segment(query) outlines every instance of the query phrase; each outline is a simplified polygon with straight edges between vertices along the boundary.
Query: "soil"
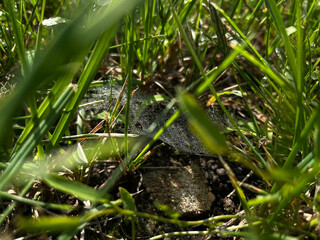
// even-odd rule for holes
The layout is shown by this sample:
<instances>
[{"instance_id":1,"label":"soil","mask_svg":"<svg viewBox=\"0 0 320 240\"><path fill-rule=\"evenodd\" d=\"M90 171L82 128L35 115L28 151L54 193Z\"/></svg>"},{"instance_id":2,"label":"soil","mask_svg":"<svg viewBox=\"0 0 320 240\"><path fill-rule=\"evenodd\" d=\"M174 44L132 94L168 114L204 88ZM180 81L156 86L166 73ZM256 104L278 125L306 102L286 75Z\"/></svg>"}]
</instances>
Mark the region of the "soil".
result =
<instances>
[{"instance_id":1,"label":"soil","mask_svg":"<svg viewBox=\"0 0 320 240\"><path fill-rule=\"evenodd\" d=\"M133 194L138 211L144 212L160 216L168 217L164 212L160 210L156 203L165 204L175 211L180 213L179 219L186 220L199 220L214 216L229 214L242 214L242 209L238 198L224 168L216 157L211 157L191 155L179 155L172 147L162 144L146 162L140 168L133 172L128 172L122 177L112 193L115 199L119 198L118 191L119 186L123 187ZM137 236L141 239L149 238L165 232L200 230L208 230L202 226L188 228L180 228L175 225L156 222L152 220L139 218L137 222ZM110 229L114 229L113 236L130 238L130 231L131 225L123 218L117 218L101 219L104 223L100 231L106 233L110 233ZM97 163L96 168L100 168L94 170L95 174L91 176L89 185L94 185L98 187L97 182L102 183L101 179L109 176L117 164L115 162L107 164L102 164ZM246 177L246 183L251 183L255 185L260 182L257 177L250 173L251 171L236 163L228 162L240 182ZM221 236L215 234L210 236L197 235L181 236L172 239L221 239ZM253 197L254 193L244 190L247 197ZM89 236L95 233L88 231ZM235 224L235 222L231 222L228 224ZM223 237L225 240L229 237ZM227 222L224 227L228 226Z\"/></svg>"}]
</instances>

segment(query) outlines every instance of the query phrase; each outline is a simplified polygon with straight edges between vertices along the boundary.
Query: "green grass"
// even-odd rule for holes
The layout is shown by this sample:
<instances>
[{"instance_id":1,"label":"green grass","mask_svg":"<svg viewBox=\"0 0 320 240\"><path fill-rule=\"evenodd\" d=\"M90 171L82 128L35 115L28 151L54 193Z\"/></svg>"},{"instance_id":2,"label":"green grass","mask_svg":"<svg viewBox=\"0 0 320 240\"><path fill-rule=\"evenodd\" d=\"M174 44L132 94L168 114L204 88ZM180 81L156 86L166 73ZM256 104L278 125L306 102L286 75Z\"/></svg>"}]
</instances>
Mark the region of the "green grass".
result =
<instances>
[{"instance_id":1,"label":"green grass","mask_svg":"<svg viewBox=\"0 0 320 240\"><path fill-rule=\"evenodd\" d=\"M30 0L12 1L6 0L0 6L0 46L1 82L16 86L8 96L3 97L0 107L0 149L1 153L0 196L2 201L0 223L3 227L9 223L11 230L18 227L24 233L34 232L45 235L55 234L60 239L70 239L81 232L89 222L112 215L123 215L130 224L133 240L139 228L139 217L186 227L202 225L207 231L185 231L159 234L151 239L158 239L170 236L199 234L206 235L219 233L223 236L239 236L249 239L299 239L304 238L317 239L319 224L317 214L319 210L318 177L320 166L319 120L320 116L319 97L319 19L320 7L317 1L278 1L273 0L227 1L152 1L114 1L106 5L100 5L93 1L62 1ZM182 220L167 212L168 218L137 211L133 197L124 189L120 188L120 200L110 201L109 191L117 186L117 180L126 172L143 165L145 155L162 133L181 115L186 113L192 130L212 154L216 154L224 167L238 196L245 216L223 215L201 220ZM107 139L98 140L95 144L82 147L74 141L64 142L63 137L73 135L72 125L77 117L79 105L104 63L111 65L110 57L116 54L120 73L112 77L121 79L127 86L125 94L127 101L124 112L124 126L123 149L115 155L124 159L99 191L87 185L84 176L103 150ZM184 82L176 89L176 95L167 106L166 112L177 104L180 108L154 136L151 141L139 141L132 145L129 136L129 103L133 89L138 85L152 84L156 76L175 64L183 69ZM197 101L199 96L209 92L231 123L228 130L237 136L245 148L241 149L207 118ZM267 186L251 199L228 164L233 161L240 163L250 168ZM78 210L68 202L53 204L40 197L32 199L28 193L36 191L41 196L42 188L33 189L40 181L50 188L90 204L83 210ZM236 88L239 102L248 115L241 121L225 105L227 98L233 92L218 84L227 77ZM49 215L30 220L33 215L16 218L15 208L19 202L35 208L55 209L55 216ZM111 133L120 109L114 108L106 120L105 133ZM246 219L246 224L219 228L227 219ZM48 26L41 24L45 19L59 16L65 22ZM298 214L301 209L308 209L313 219L307 221ZM112 139L106 143L114 147L116 143ZM153 124L147 131L151 134L155 128Z\"/></svg>"}]
</instances>

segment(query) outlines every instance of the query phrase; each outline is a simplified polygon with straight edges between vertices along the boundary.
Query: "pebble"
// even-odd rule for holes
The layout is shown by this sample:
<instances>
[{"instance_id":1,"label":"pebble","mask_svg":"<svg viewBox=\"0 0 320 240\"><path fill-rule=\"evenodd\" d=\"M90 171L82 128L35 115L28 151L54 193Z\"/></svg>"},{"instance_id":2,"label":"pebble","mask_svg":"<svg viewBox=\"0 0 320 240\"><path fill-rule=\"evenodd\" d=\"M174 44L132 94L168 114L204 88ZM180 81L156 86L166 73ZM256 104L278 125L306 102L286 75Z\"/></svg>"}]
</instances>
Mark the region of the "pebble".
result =
<instances>
[{"instance_id":1,"label":"pebble","mask_svg":"<svg viewBox=\"0 0 320 240\"><path fill-rule=\"evenodd\" d=\"M216 171L216 172L219 176L223 176L226 175L226 172L224 168L218 168Z\"/></svg>"}]
</instances>

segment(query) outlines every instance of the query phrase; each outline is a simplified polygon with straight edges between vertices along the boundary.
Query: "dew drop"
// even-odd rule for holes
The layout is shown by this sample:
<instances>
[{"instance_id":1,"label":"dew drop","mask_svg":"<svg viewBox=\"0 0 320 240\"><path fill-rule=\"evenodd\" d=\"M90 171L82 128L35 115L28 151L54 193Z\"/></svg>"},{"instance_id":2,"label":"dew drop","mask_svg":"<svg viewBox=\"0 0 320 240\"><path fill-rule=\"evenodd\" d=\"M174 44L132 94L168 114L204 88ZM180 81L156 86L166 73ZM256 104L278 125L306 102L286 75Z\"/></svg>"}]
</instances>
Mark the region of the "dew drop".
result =
<instances>
[{"instance_id":1,"label":"dew drop","mask_svg":"<svg viewBox=\"0 0 320 240\"><path fill-rule=\"evenodd\" d=\"M311 79L316 80L320 79L319 78L319 72L320 71L316 70L312 72L311 75Z\"/></svg>"},{"instance_id":2,"label":"dew drop","mask_svg":"<svg viewBox=\"0 0 320 240\"><path fill-rule=\"evenodd\" d=\"M269 83L266 77L264 76L261 81L261 86L264 87L268 87L269 85Z\"/></svg>"}]
</instances>

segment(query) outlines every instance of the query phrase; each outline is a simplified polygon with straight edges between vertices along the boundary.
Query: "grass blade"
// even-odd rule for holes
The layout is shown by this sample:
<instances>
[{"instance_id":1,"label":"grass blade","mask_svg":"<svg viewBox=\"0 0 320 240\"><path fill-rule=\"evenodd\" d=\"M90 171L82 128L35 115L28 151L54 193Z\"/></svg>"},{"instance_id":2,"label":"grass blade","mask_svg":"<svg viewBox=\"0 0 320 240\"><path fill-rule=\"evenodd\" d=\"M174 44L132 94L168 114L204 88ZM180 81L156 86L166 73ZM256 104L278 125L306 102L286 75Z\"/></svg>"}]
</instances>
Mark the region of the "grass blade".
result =
<instances>
[{"instance_id":1,"label":"grass blade","mask_svg":"<svg viewBox=\"0 0 320 240\"><path fill-rule=\"evenodd\" d=\"M48 232L46 231L58 233L64 231L69 231L77 227L82 224L82 220L80 217L66 216L43 216L37 219L26 217L21 217L19 218L17 223L19 227L23 230L27 232Z\"/></svg>"},{"instance_id":2,"label":"grass blade","mask_svg":"<svg viewBox=\"0 0 320 240\"><path fill-rule=\"evenodd\" d=\"M48 174L44 176L43 175L43 179L48 185L66 193L73 195L83 200L88 200L94 203L102 202L106 202L106 195L99 191L93 188L81 183L80 182L67 180L66 178L53 174Z\"/></svg>"}]
</instances>

